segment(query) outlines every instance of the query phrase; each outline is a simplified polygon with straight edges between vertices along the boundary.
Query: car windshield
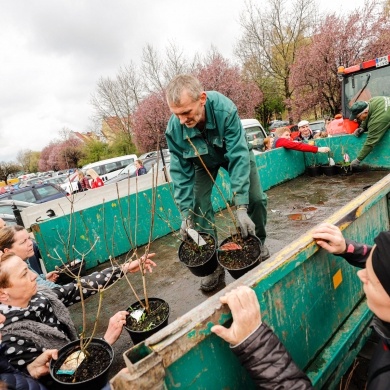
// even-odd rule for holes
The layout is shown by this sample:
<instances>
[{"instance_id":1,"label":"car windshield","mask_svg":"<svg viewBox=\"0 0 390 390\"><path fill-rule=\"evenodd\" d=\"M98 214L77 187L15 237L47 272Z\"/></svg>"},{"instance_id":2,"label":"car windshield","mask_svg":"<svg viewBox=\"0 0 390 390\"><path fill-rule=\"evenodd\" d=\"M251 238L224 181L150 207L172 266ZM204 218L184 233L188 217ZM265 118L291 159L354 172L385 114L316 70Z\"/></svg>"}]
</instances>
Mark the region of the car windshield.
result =
<instances>
[{"instance_id":1,"label":"car windshield","mask_svg":"<svg viewBox=\"0 0 390 390\"><path fill-rule=\"evenodd\" d=\"M120 172L118 176L121 175L130 175L134 174L137 168L135 164L136 163L132 163L130 164L124 168Z\"/></svg>"}]
</instances>

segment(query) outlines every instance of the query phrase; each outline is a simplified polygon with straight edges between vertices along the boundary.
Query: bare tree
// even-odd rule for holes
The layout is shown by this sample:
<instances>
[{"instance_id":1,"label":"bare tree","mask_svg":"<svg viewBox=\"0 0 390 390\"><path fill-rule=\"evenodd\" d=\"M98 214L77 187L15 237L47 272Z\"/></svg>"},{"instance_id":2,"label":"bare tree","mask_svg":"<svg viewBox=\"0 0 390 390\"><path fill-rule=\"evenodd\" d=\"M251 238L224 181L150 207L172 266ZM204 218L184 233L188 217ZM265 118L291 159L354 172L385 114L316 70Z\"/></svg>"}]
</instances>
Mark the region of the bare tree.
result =
<instances>
[{"instance_id":1,"label":"bare tree","mask_svg":"<svg viewBox=\"0 0 390 390\"><path fill-rule=\"evenodd\" d=\"M110 127L109 118L115 118L115 128L127 136L131 141L132 130L131 117L143 94L144 86L141 75L134 64L132 62L130 65L121 67L115 79L107 78L102 78L99 80L96 93L92 96L91 103L95 110L96 119L101 123L104 119Z\"/></svg>"},{"instance_id":2,"label":"bare tree","mask_svg":"<svg viewBox=\"0 0 390 390\"><path fill-rule=\"evenodd\" d=\"M296 0L291 3L286 0L269 0L264 4L256 5L250 1L246 4L246 9L240 19L244 32L235 50L236 54L244 66L251 64L250 70L247 74L252 76L261 85L261 79L272 77L287 106L290 122L292 117L290 102L293 92L289 84L290 67L295 61L297 50L305 44L315 24L316 16L316 7L315 0Z\"/></svg>"},{"instance_id":3,"label":"bare tree","mask_svg":"<svg viewBox=\"0 0 390 390\"><path fill-rule=\"evenodd\" d=\"M6 182L9 175L14 174L20 171L21 170L21 166L14 162L7 162L1 161L0 164L0 181L4 181Z\"/></svg>"},{"instance_id":4,"label":"bare tree","mask_svg":"<svg viewBox=\"0 0 390 390\"><path fill-rule=\"evenodd\" d=\"M33 152L32 151L28 149L23 149L25 150L21 150L17 153L16 158L17 163L19 163L23 170L23 171L28 172L30 167L31 156Z\"/></svg>"}]
</instances>

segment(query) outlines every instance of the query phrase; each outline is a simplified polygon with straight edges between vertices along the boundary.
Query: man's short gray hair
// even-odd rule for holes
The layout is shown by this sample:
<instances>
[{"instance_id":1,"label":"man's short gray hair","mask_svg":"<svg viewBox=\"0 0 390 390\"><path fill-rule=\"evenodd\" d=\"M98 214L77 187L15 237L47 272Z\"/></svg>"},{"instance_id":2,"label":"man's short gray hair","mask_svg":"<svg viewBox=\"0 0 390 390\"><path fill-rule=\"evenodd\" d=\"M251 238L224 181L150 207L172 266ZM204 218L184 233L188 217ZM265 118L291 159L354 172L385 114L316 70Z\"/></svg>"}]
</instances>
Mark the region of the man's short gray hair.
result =
<instances>
[{"instance_id":1,"label":"man's short gray hair","mask_svg":"<svg viewBox=\"0 0 390 390\"><path fill-rule=\"evenodd\" d=\"M204 90L202 85L198 79L194 76L189 74L179 74L172 79L169 83L166 89L166 96L168 103L172 103L177 105L180 104L181 96L184 90L188 91L189 96L195 101L199 100L201 95Z\"/></svg>"}]
</instances>

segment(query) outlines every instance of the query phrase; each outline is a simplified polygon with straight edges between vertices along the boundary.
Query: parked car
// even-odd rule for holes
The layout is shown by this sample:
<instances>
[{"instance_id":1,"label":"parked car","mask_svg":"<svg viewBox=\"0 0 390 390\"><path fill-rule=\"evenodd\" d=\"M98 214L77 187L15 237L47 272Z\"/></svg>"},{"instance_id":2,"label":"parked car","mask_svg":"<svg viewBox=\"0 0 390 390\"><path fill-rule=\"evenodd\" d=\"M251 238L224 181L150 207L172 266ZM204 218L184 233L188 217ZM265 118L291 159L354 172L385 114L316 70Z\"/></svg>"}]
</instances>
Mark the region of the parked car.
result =
<instances>
[{"instance_id":1,"label":"parked car","mask_svg":"<svg viewBox=\"0 0 390 390\"><path fill-rule=\"evenodd\" d=\"M289 122L287 121L276 120L271 122L268 128L269 133L270 132L272 131L272 132L277 128L287 126L289 125Z\"/></svg>"},{"instance_id":2,"label":"parked car","mask_svg":"<svg viewBox=\"0 0 390 390\"><path fill-rule=\"evenodd\" d=\"M63 189L69 194L72 194L78 192L78 177L77 173L72 173L69 177L65 175L58 176L56 177L48 178L43 182L48 183L50 183L58 185Z\"/></svg>"},{"instance_id":3,"label":"parked car","mask_svg":"<svg viewBox=\"0 0 390 390\"><path fill-rule=\"evenodd\" d=\"M38 184L42 184L43 180L41 177L36 177L38 178L35 178L24 180L19 183L19 188L22 188Z\"/></svg>"},{"instance_id":4,"label":"parked car","mask_svg":"<svg viewBox=\"0 0 390 390\"><path fill-rule=\"evenodd\" d=\"M319 121L314 121L309 123L309 126L313 133L313 135L317 134L318 133L326 130L325 120L317 120Z\"/></svg>"},{"instance_id":5,"label":"parked car","mask_svg":"<svg viewBox=\"0 0 390 390\"><path fill-rule=\"evenodd\" d=\"M136 176L136 168L137 170L135 163L131 163L126 167L115 177L105 182L105 185L111 184ZM148 173L157 162L157 158L156 157L152 158L146 159L143 160L143 165ZM169 156L165 156L164 160L167 165L170 161L170 160ZM163 164L161 158L159 161L159 168L162 169Z\"/></svg>"},{"instance_id":6,"label":"parked car","mask_svg":"<svg viewBox=\"0 0 390 390\"><path fill-rule=\"evenodd\" d=\"M13 212L14 208L12 207L16 207L20 210L22 210L25 208L36 205L35 204L35 203L21 201L10 199L1 199L0 202L0 214L8 214L13 215Z\"/></svg>"},{"instance_id":7,"label":"parked car","mask_svg":"<svg viewBox=\"0 0 390 390\"><path fill-rule=\"evenodd\" d=\"M157 158L157 156L161 156L160 151L153 151L145 153L138 157L142 161L145 159L153 158ZM170 155L170 153L168 149L162 149L163 155L165 157Z\"/></svg>"},{"instance_id":8,"label":"parked car","mask_svg":"<svg viewBox=\"0 0 390 390\"><path fill-rule=\"evenodd\" d=\"M27 187L22 188L0 195L0 200L8 199L17 200L33 203L42 203L67 196L67 193L60 187L54 184L50 183L44 183L42 184L34 185Z\"/></svg>"},{"instance_id":9,"label":"parked car","mask_svg":"<svg viewBox=\"0 0 390 390\"><path fill-rule=\"evenodd\" d=\"M247 142L253 146L253 148L259 149L263 149L264 142L264 138L268 136L267 135L264 129L258 120L254 119L241 119L241 122L245 131L246 131Z\"/></svg>"}]
</instances>

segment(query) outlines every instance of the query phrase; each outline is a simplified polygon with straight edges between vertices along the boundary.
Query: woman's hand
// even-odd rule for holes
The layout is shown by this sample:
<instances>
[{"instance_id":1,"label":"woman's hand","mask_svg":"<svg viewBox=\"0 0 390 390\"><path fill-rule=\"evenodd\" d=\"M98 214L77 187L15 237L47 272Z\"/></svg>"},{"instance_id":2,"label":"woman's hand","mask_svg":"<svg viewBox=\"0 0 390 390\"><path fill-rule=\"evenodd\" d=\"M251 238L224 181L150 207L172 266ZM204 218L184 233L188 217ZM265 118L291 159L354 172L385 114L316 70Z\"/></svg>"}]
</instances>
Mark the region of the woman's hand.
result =
<instances>
[{"instance_id":1,"label":"woman's hand","mask_svg":"<svg viewBox=\"0 0 390 390\"><path fill-rule=\"evenodd\" d=\"M120 311L110 318L108 327L106 332L104 336L105 341L106 341L111 345L112 345L116 342L120 335L122 331L123 327L126 323L126 318L129 313L126 311Z\"/></svg>"},{"instance_id":2,"label":"woman's hand","mask_svg":"<svg viewBox=\"0 0 390 390\"><path fill-rule=\"evenodd\" d=\"M123 265L121 270L125 273L130 272L130 273L134 273L140 270L140 264L142 261L144 270L146 273L146 270L150 272L151 274L152 270L152 265L154 268L157 264L150 259L155 256L155 253L149 253L146 259L145 260L145 255L140 258Z\"/></svg>"},{"instance_id":3,"label":"woman's hand","mask_svg":"<svg viewBox=\"0 0 390 390\"><path fill-rule=\"evenodd\" d=\"M258 328L262 323L259 303L255 292L250 288L246 286L241 286L233 290L220 297L220 301L228 305L232 313L233 321L229 329L217 324L211 328L211 331L234 346L242 342Z\"/></svg>"},{"instance_id":4,"label":"woman's hand","mask_svg":"<svg viewBox=\"0 0 390 390\"><path fill-rule=\"evenodd\" d=\"M341 254L346 252L346 244L345 239L342 234L338 227L329 223L323 223L312 230L312 236L315 240L318 245L330 253L335 254Z\"/></svg>"},{"instance_id":5,"label":"woman's hand","mask_svg":"<svg viewBox=\"0 0 390 390\"><path fill-rule=\"evenodd\" d=\"M29 373L33 378L37 379L49 373L49 363L52 358L56 360L58 357L58 350L54 349L52 350L47 350L37 357L34 361L27 365L27 369Z\"/></svg>"},{"instance_id":6,"label":"woman's hand","mask_svg":"<svg viewBox=\"0 0 390 390\"><path fill-rule=\"evenodd\" d=\"M59 276L58 272L56 271L52 271L46 274L46 280L53 282L56 282Z\"/></svg>"}]
</instances>

